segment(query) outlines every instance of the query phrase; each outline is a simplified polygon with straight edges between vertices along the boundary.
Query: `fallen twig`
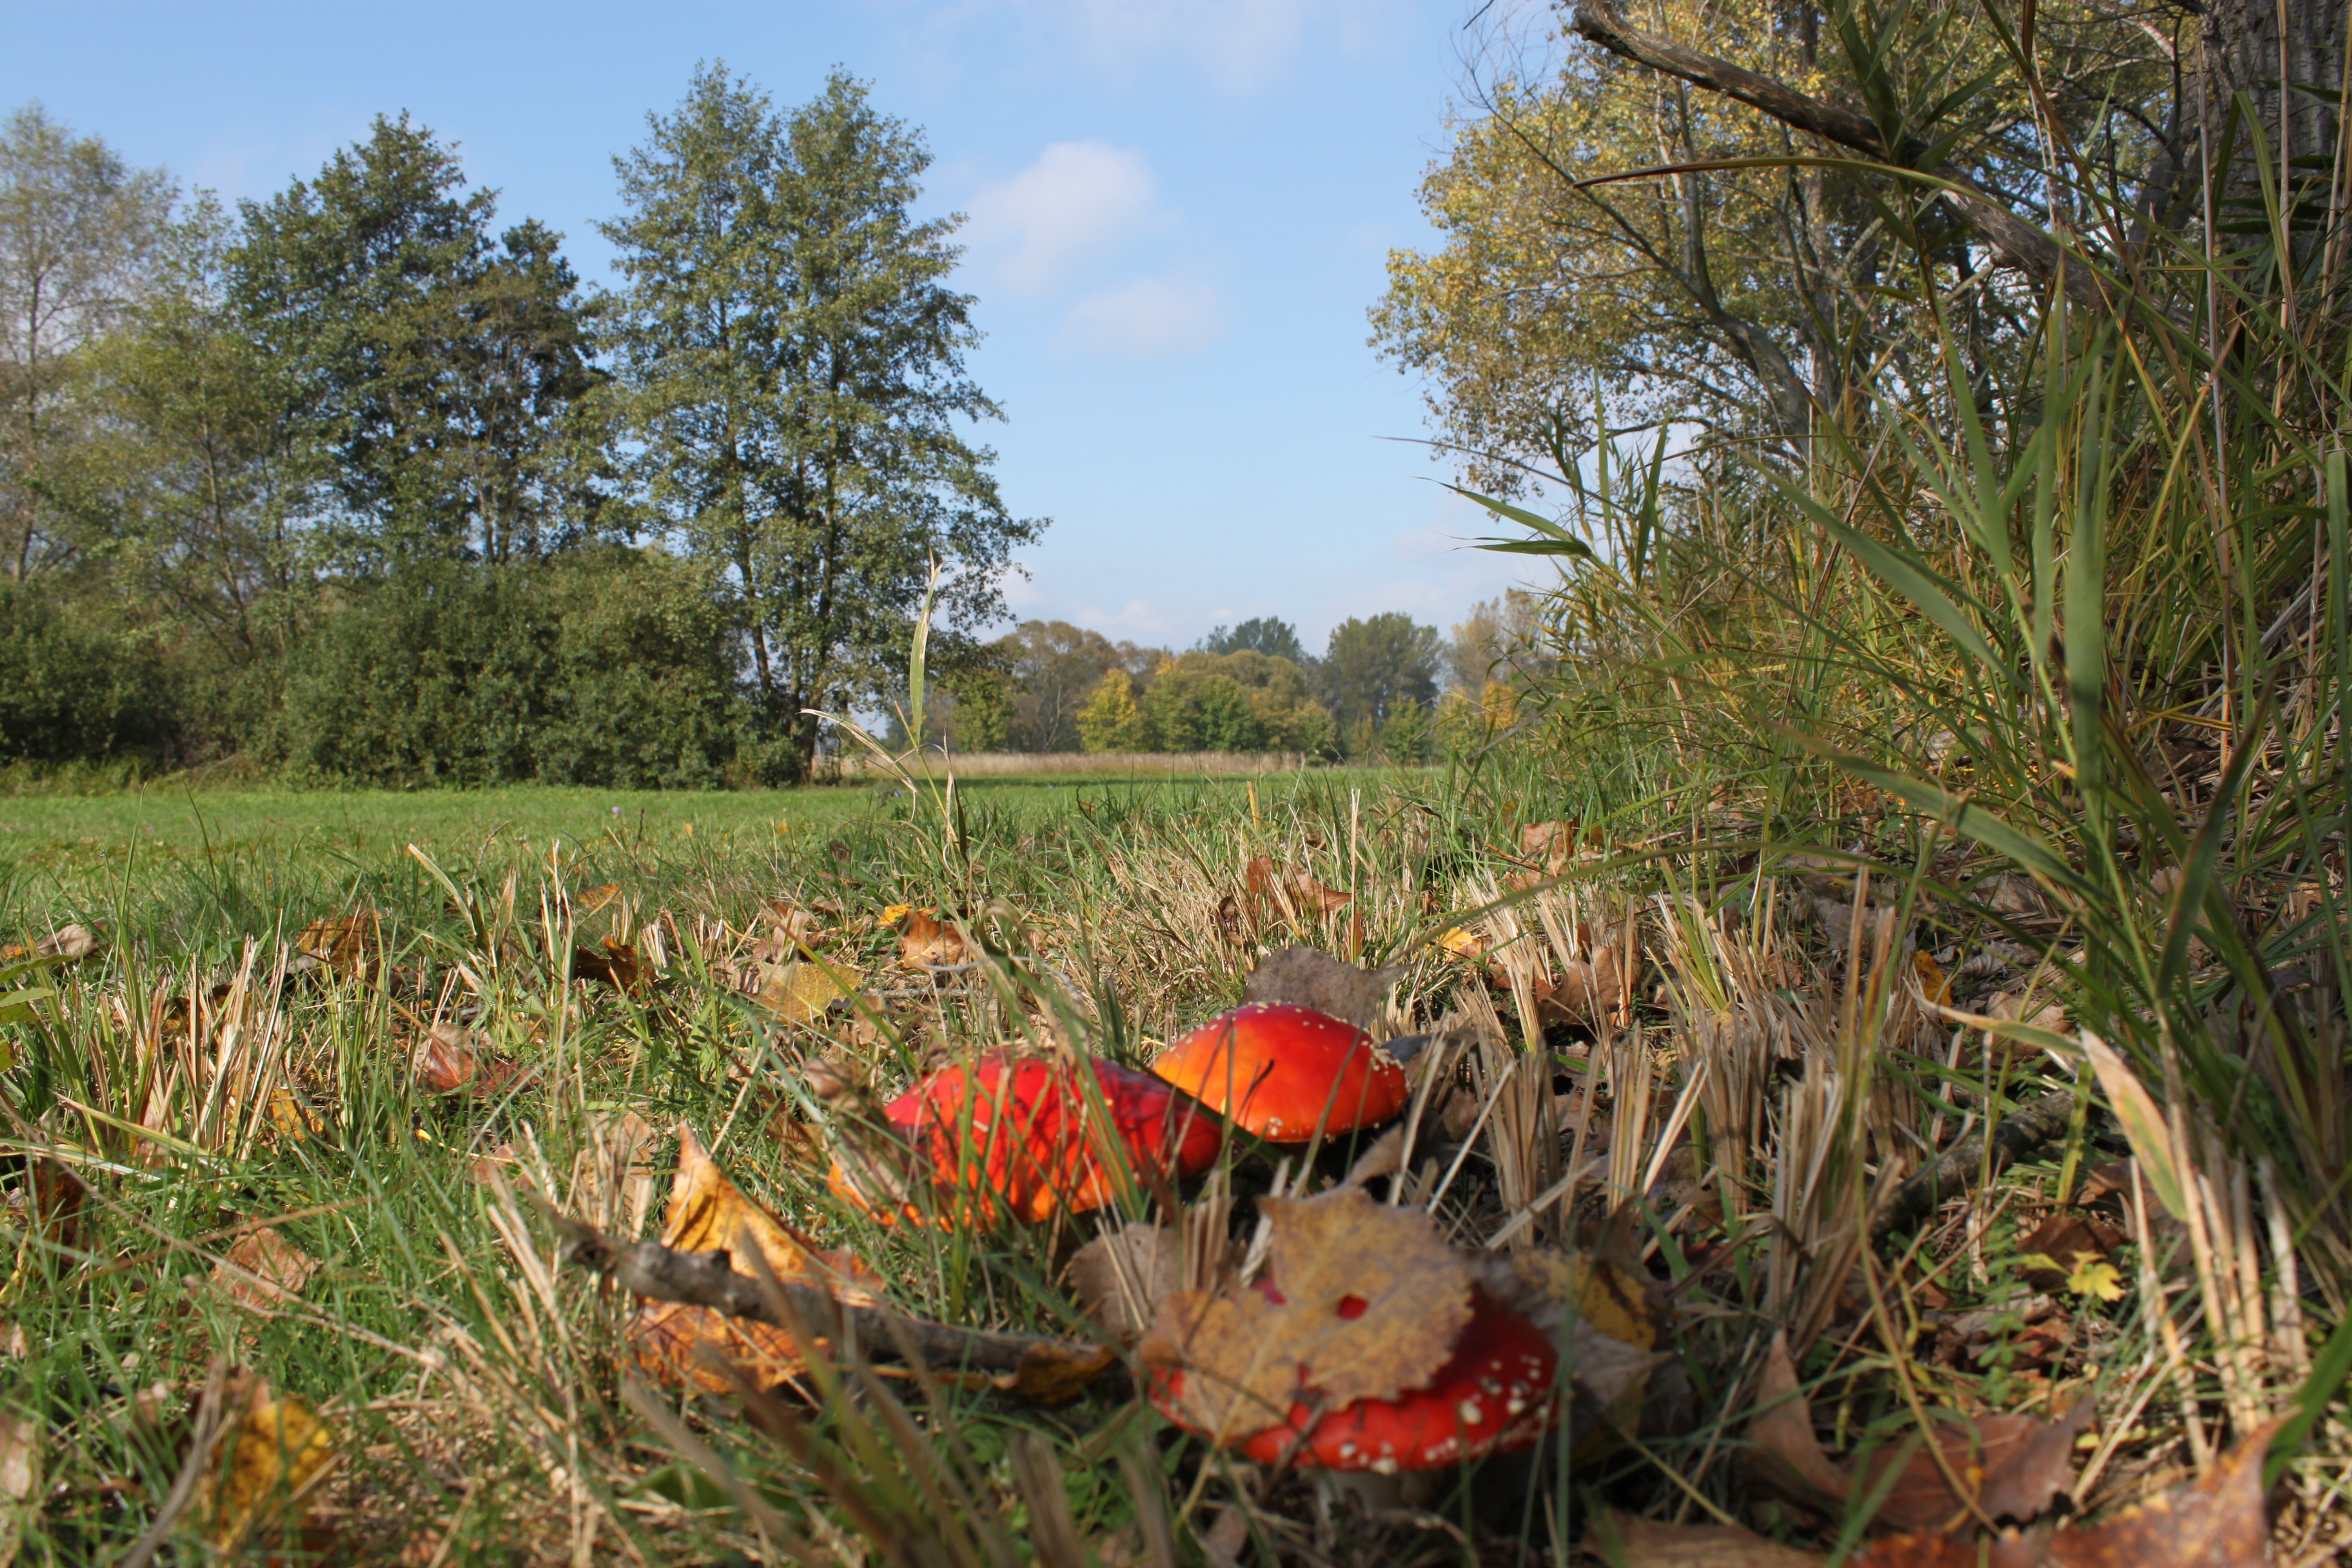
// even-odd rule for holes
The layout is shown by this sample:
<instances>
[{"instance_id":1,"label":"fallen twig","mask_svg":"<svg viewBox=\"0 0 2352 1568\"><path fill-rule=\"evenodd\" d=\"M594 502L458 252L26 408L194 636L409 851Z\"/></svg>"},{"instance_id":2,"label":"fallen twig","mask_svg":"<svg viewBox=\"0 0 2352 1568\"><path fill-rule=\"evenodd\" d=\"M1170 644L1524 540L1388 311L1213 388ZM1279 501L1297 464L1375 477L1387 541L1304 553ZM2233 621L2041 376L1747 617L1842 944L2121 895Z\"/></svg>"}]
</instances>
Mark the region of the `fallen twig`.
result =
<instances>
[{"instance_id":1,"label":"fallen twig","mask_svg":"<svg viewBox=\"0 0 2352 1568\"><path fill-rule=\"evenodd\" d=\"M840 1319L876 1359L898 1359L905 1349L919 1356L925 1367L1011 1374L1042 1360L1096 1352L1093 1343L1032 1335L971 1330L908 1316L883 1307L846 1301L823 1287L785 1279L777 1283L786 1301L806 1325L821 1328ZM759 1321L791 1331L796 1327L775 1313L757 1278L734 1268L730 1250L684 1251L645 1239L622 1245L591 1226L559 1215L571 1238L563 1251L565 1261L614 1279L638 1296L704 1307L731 1317Z\"/></svg>"},{"instance_id":2,"label":"fallen twig","mask_svg":"<svg viewBox=\"0 0 2352 1568\"><path fill-rule=\"evenodd\" d=\"M1872 1225L1874 1243L1926 1217L1948 1195L1965 1191L1987 1168L1986 1133L1981 1129L1976 1135L1961 1139L1936 1161L1907 1179ZM1990 1172L1997 1173L2006 1165L2063 1133L2070 1123L2077 1097L2072 1089L2048 1094L2018 1109L1991 1126Z\"/></svg>"}]
</instances>

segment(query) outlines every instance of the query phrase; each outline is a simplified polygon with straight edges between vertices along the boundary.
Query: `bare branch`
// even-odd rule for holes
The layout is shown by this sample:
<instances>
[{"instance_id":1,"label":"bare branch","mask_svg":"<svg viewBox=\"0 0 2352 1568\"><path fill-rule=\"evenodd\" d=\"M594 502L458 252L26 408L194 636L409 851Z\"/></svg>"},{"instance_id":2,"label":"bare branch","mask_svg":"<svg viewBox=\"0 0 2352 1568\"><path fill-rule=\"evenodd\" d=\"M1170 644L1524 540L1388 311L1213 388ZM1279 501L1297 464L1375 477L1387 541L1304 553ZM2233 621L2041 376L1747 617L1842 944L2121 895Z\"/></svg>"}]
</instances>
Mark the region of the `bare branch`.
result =
<instances>
[{"instance_id":1,"label":"bare branch","mask_svg":"<svg viewBox=\"0 0 2352 1568\"><path fill-rule=\"evenodd\" d=\"M1579 35L1622 58L1743 102L1791 127L1893 166L1897 163L1873 121L1848 110L1817 100L1775 79L1630 26L1607 0L1578 0L1573 25ZM2045 280L2063 274L2069 295L2085 302L2094 297L2090 266L1985 193L1979 180L1948 164L1927 172L1958 188L1940 191L1938 195L1982 235L2004 263L2019 267Z\"/></svg>"}]
</instances>

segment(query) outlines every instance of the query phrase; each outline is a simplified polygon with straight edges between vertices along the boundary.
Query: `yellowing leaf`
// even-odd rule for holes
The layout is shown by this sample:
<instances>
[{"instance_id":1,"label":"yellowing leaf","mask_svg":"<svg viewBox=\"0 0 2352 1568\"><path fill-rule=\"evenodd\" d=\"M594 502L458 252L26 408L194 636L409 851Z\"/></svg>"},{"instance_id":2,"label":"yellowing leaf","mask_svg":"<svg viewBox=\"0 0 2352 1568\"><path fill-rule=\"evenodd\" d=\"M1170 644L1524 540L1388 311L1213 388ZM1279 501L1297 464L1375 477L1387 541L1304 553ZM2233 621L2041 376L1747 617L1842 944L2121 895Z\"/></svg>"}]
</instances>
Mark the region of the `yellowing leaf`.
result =
<instances>
[{"instance_id":1,"label":"yellowing leaf","mask_svg":"<svg viewBox=\"0 0 2352 1568\"><path fill-rule=\"evenodd\" d=\"M1475 963L1484 958L1486 949L1485 942L1472 931L1460 928L1452 928L1440 934L1438 943L1442 950L1457 959Z\"/></svg>"},{"instance_id":2,"label":"yellowing leaf","mask_svg":"<svg viewBox=\"0 0 2352 1568\"><path fill-rule=\"evenodd\" d=\"M2187 1221L2186 1183L2176 1161L2170 1130L2162 1112L2126 1062L2097 1036L2085 1028L2079 1039L2148 1183L2161 1204L2177 1219Z\"/></svg>"},{"instance_id":3,"label":"yellowing leaf","mask_svg":"<svg viewBox=\"0 0 2352 1568\"><path fill-rule=\"evenodd\" d=\"M295 1395L272 1400L267 1382L254 1378L234 1398L242 1405L198 1497L198 1512L209 1542L226 1555L256 1531L289 1519L305 1496L324 1478L338 1458L332 1429Z\"/></svg>"},{"instance_id":4,"label":"yellowing leaf","mask_svg":"<svg viewBox=\"0 0 2352 1568\"><path fill-rule=\"evenodd\" d=\"M2091 1253L2077 1253L2074 1268L2070 1271L2066 1288L2071 1292L2111 1302L2120 1300L2124 1294L2120 1274L2114 1265Z\"/></svg>"},{"instance_id":5,"label":"yellowing leaf","mask_svg":"<svg viewBox=\"0 0 2352 1568\"><path fill-rule=\"evenodd\" d=\"M856 995L860 976L853 970L814 959L772 965L766 971L759 994L760 1002L787 1025L807 1024L821 1016L835 1000Z\"/></svg>"}]
</instances>

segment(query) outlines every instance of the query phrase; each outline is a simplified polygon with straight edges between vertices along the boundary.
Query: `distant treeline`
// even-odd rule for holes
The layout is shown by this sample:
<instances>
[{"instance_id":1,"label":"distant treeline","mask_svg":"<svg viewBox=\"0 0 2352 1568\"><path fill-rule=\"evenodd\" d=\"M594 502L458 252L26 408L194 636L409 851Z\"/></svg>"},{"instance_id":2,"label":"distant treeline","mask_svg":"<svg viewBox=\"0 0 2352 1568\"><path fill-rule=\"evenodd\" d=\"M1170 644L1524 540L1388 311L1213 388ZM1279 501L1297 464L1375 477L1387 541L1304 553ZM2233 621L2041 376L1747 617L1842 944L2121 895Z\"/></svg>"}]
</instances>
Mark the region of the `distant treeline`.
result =
<instances>
[{"instance_id":1,"label":"distant treeline","mask_svg":"<svg viewBox=\"0 0 2352 1568\"><path fill-rule=\"evenodd\" d=\"M1521 681L1538 668L1539 638L1531 596L1517 592L1477 605L1449 638L1396 611L1348 620L1333 629L1321 657L1307 654L1292 625L1270 616L1219 627L1191 651L1139 647L1060 621L1027 621L950 675L928 706L926 739L963 752L1291 752L1319 756L1424 761L1507 722ZM904 743L904 725L894 721L888 739Z\"/></svg>"},{"instance_id":2,"label":"distant treeline","mask_svg":"<svg viewBox=\"0 0 2352 1568\"><path fill-rule=\"evenodd\" d=\"M959 748L1426 753L1441 689L1479 694L1489 666L1528 641L1525 601L1489 605L1451 641L1398 614L1346 623L1315 658L1280 621L1251 621L1185 654L1132 647L1060 623L1030 623L992 642L1010 556L1047 527L1007 513L974 426L1000 414L965 372L973 299L951 289L954 221L911 216L929 157L920 132L874 110L864 84L836 74L812 102L780 112L753 86L712 66L616 164L621 210L596 227L616 252L616 289L583 288L544 224L500 222L494 191L468 188L452 147L404 115L272 197L226 208L26 107L0 122L0 763L243 762L294 782L402 786L530 781L634 787L792 782L809 776L828 743L813 710L902 713L911 626L936 564L932 730Z\"/></svg>"}]
</instances>

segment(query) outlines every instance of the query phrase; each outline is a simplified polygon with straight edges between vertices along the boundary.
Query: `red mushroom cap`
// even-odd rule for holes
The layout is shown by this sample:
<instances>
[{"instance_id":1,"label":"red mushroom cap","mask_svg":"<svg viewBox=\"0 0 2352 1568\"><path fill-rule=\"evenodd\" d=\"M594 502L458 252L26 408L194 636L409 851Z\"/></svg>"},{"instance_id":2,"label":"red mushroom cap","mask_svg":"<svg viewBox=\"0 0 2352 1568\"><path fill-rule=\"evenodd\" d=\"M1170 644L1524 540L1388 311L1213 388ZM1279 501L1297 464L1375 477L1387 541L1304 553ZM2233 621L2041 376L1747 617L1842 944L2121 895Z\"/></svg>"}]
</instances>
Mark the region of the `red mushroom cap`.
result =
<instances>
[{"instance_id":1,"label":"red mushroom cap","mask_svg":"<svg viewBox=\"0 0 2352 1568\"><path fill-rule=\"evenodd\" d=\"M1403 1110L1411 1093L1403 1068L1365 1032L1338 1018L1291 1003L1244 1004L1186 1035L1153 1063L1152 1071L1257 1137L1273 1143L1307 1144L1320 1129L1335 1137L1391 1119Z\"/></svg>"},{"instance_id":2,"label":"red mushroom cap","mask_svg":"<svg viewBox=\"0 0 2352 1568\"><path fill-rule=\"evenodd\" d=\"M1445 1468L1531 1446L1551 1426L1558 1412L1553 1392L1559 1355L1549 1335L1483 1289L1473 1289L1471 1318L1428 1385L1388 1400L1367 1399L1318 1415L1310 1396L1293 1402L1286 1421L1254 1433L1236 1445L1246 1458L1263 1463L1386 1473ZM1156 1372L1148 1384L1152 1402L1165 1415L1193 1431L1181 1408L1182 1372ZM1269 1284L1259 1287L1279 1300Z\"/></svg>"},{"instance_id":3,"label":"red mushroom cap","mask_svg":"<svg viewBox=\"0 0 2352 1568\"><path fill-rule=\"evenodd\" d=\"M1083 1212L1111 1202L1118 1189L1112 1140L1135 1171L1156 1170L1175 1181L1197 1174L1213 1163L1223 1142L1222 1123L1200 1104L1150 1075L1102 1060L1068 1064L992 1055L970 1066L941 1069L885 1108L888 1122L908 1139L936 1186L970 1193L980 1223L994 1223L998 1198L1013 1215L1038 1222L1058 1211ZM861 1200L858 1183L845 1171L834 1187L888 1219L888 1209Z\"/></svg>"}]
</instances>

